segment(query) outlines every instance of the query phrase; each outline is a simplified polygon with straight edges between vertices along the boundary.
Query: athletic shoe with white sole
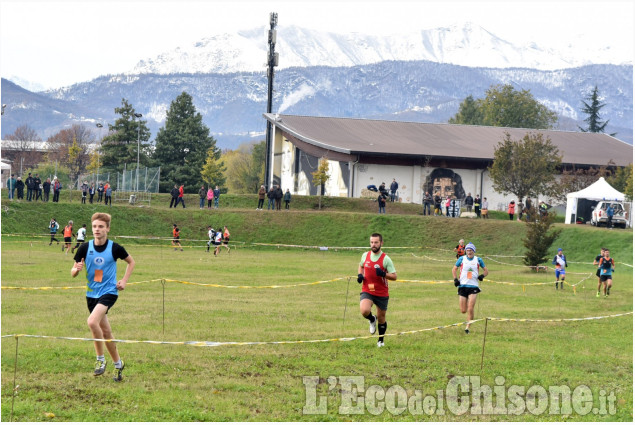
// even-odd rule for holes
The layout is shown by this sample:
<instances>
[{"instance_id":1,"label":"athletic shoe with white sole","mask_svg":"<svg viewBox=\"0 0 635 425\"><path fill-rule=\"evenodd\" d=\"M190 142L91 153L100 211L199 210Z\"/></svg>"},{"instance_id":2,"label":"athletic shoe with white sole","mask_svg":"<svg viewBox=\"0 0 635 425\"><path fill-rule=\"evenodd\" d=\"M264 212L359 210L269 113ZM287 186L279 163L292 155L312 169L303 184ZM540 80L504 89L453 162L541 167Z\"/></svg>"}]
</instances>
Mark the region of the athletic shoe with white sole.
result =
<instances>
[{"instance_id":1,"label":"athletic shoe with white sole","mask_svg":"<svg viewBox=\"0 0 635 425\"><path fill-rule=\"evenodd\" d=\"M106 365L106 361L104 360L97 360L95 367L94 374L94 376L99 376L105 373Z\"/></svg>"},{"instance_id":2,"label":"athletic shoe with white sole","mask_svg":"<svg viewBox=\"0 0 635 425\"><path fill-rule=\"evenodd\" d=\"M113 379L115 382L119 382L123 380L122 372L124 369L125 365L122 359L121 361L122 365L121 368L115 368L115 371Z\"/></svg>"},{"instance_id":3,"label":"athletic shoe with white sole","mask_svg":"<svg viewBox=\"0 0 635 425\"><path fill-rule=\"evenodd\" d=\"M382 341L378 341L377 343L377 347L380 348L380 347L384 347L384 342Z\"/></svg>"},{"instance_id":4,"label":"athletic shoe with white sole","mask_svg":"<svg viewBox=\"0 0 635 425\"><path fill-rule=\"evenodd\" d=\"M371 323L370 321L369 330L370 334L375 334L376 330L376 328L377 320L378 320L376 316L372 316L374 317L374 319Z\"/></svg>"}]
</instances>

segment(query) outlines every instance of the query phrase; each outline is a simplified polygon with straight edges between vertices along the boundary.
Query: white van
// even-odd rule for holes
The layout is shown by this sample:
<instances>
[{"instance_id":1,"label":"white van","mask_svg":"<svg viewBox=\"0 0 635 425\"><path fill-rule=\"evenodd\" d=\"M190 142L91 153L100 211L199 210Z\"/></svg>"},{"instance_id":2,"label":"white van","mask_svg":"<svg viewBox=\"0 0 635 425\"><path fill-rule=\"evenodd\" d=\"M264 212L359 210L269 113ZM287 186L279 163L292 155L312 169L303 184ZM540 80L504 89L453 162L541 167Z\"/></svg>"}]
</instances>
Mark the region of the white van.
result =
<instances>
[{"instance_id":1,"label":"white van","mask_svg":"<svg viewBox=\"0 0 635 425\"><path fill-rule=\"evenodd\" d=\"M606 212L608 205L611 205L614 211L612 222L613 227L619 227L626 228L628 223L627 214L622 203L613 201L600 201L592 211L591 224L595 226L607 225L607 216Z\"/></svg>"}]
</instances>

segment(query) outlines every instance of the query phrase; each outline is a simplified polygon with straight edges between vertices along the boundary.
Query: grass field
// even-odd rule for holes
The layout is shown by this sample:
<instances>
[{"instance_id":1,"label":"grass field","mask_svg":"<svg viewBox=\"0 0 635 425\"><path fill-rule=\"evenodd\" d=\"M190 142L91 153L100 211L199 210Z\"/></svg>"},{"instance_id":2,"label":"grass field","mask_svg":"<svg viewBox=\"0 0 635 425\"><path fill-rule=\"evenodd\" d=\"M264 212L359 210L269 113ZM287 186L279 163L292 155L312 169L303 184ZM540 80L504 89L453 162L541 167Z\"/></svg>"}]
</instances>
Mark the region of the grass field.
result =
<instances>
[{"instance_id":1,"label":"grass field","mask_svg":"<svg viewBox=\"0 0 635 425\"><path fill-rule=\"evenodd\" d=\"M13 400L16 338L2 339L2 419L22 421L463 421L479 420L491 421L633 421L633 315L586 321L556 322L486 322L473 323L470 336L458 326L386 337L386 346L378 350L375 337L368 338L368 322L359 315L359 286L354 279L362 250L259 248L245 243L216 258L205 252L200 242L190 242L184 252L173 252L168 243L119 240L138 262L131 282L165 279L207 284L249 286L286 285L280 288L229 288L156 281L129 285L109 314L116 339L170 341L262 342L357 338L347 341L282 344L204 346L119 343L119 350L126 363L124 382L112 382L110 358L106 376L93 378L94 352L92 341L25 338L18 339L17 390ZM552 285L553 271L535 273L520 266L521 258L491 255L518 255L520 224L503 222L486 224L454 219L448 232L449 221L426 221L401 229L408 218L342 214L340 219L308 213L302 217L253 215L234 211L223 212L222 222L230 223L234 240L290 243L301 238L307 246L320 239L307 234L308 227L328 234L330 246L339 239L354 247L368 245L367 230L380 225L395 231L392 246L442 246L455 242L459 230L478 238L490 274L477 303L476 318L563 319L633 312L632 233L615 232L612 242L624 240L615 258L632 266L617 264L612 295L607 299L595 297L596 278L590 261L606 234L590 229L563 232L559 242L566 242L569 263L567 288L556 292ZM398 281L391 284L387 334L421 330L464 321L451 280L452 252L435 249L387 249L398 271ZM478 376L482 385L512 387L587 386L593 392L593 405L601 411L552 413L551 407L535 416L528 408L518 414L491 415L468 412L460 416L449 407L453 397L446 394L444 409L396 408L381 393L400 386L410 400L445 392L455 377ZM90 338L83 289L29 290L2 289L2 335L25 334ZM37 287L83 286L82 277L70 279L71 258L40 239L2 237L2 286ZM192 223L198 236L205 221L193 212L156 211L148 213L147 227L158 229L155 218ZM340 376L365 380L359 395L366 397L361 414L347 414L340 409L352 395ZM3 214L3 233L25 230L24 220L15 218L16 211ZM128 232L137 214L114 207L115 217ZM311 396L325 397L325 411L315 416L302 413L312 409ZM265 225L268 219L284 227L276 233ZM90 215L89 207L74 207L77 215ZM315 387L304 383L303 377L319 377ZM49 210L34 210L48 222ZM483 232L481 226L501 227L498 231ZM599 403L610 397L606 413Z\"/></svg>"}]
</instances>

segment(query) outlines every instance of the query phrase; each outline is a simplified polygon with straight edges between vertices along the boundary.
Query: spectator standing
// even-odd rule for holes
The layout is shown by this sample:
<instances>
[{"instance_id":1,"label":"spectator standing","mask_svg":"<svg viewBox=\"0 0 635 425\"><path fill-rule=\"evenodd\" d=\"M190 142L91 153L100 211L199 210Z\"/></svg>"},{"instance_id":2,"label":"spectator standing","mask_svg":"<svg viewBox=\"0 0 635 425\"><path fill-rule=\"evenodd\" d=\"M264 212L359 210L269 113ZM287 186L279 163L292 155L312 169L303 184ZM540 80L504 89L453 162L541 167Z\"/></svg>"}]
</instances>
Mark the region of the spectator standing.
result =
<instances>
[{"instance_id":1,"label":"spectator standing","mask_svg":"<svg viewBox=\"0 0 635 425\"><path fill-rule=\"evenodd\" d=\"M519 200L519 202L517 205L518 216L517 221L522 221L523 213L525 212L523 203Z\"/></svg>"},{"instance_id":2,"label":"spectator standing","mask_svg":"<svg viewBox=\"0 0 635 425\"><path fill-rule=\"evenodd\" d=\"M50 234L51 239L49 245L50 246L51 246L53 241L56 241L59 246L60 241L55 238L57 232L59 228L59 224L56 220L55 218L52 218L50 222L48 227Z\"/></svg>"},{"instance_id":3,"label":"spectator standing","mask_svg":"<svg viewBox=\"0 0 635 425\"><path fill-rule=\"evenodd\" d=\"M93 204L94 198L94 196L96 192L95 183L93 182L91 182L91 184L89 188L89 203L92 204Z\"/></svg>"},{"instance_id":4,"label":"spectator standing","mask_svg":"<svg viewBox=\"0 0 635 425\"><path fill-rule=\"evenodd\" d=\"M20 176L18 176L16 181L17 197L18 200L23 199L24 199L24 182L22 181Z\"/></svg>"},{"instance_id":5,"label":"spectator standing","mask_svg":"<svg viewBox=\"0 0 635 425\"><path fill-rule=\"evenodd\" d=\"M515 201L513 200L509 203L508 208L508 212L510 221L513 221L514 217L515 207Z\"/></svg>"},{"instance_id":6,"label":"spectator standing","mask_svg":"<svg viewBox=\"0 0 635 425\"><path fill-rule=\"evenodd\" d=\"M261 185L261 186L258 192L258 204L256 210L261 210L263 209L264 201L267 191L264 185Z\"/></svg>"},{"instance_id":7,"label":"spectator standing","mask_svg":"<svg viewBox=\"0 0 635 425\"><path fill-rule=\"evenodd\" d=\"M270 189L267 194L268 200L268 211L269 209L273 210L275 209L274 205L275 199L275 190L273 184L270 188Z\"/></svg>"},{"instance_id":8,"label":"spectator standing","mask_svg":"<svg viewBox=\"0 0 635 425\"><path fill-rule=\"evenodd\" d=\"M101 203L103 200L104 188L103 183L99 182L97 189L97 194L98 196L97 203Z\"/></svg>"},{"instance_id":9,"label":"spectator standing","mask_svg":"<svg viewBox=\"0 0 635 425\"><path fill-rule=\"evenodd\" d=\"M27 189L27 195L26 199L28 202L32 201L34 186L34 178L32 177L32 173L28 173L28 177L26 178L25 182Z\"/></svg>"},{"instance_id":10,"label":"spectator standing","mask_svg":"<svg viewBox=\"0 0 635 425\"><path fill-rule=\"evenodd\" d=\"M49 201L49 197L52 184L50 178L47 178L45 182L43 184L43 200L44 202L48 202Z\"/></svg>"},{"instance_id":11,"label":"spectator standing","mask_svg":"<svg viewBox=\"0 0 635 425\"><path fill-rule=\"evenodd\" d=\"M531 219L532 209L532 205L531 200L528 196L525 201L526 220L528 223Z\"/></svg>"},{"instance_id":12,"label":"spectator standing","mask_svg":"<svg viewBox=\"0 0 635 425\"><path fill-rule=\"evenodd\" d=\"M104 185L104 192L105 200L104 198L105 205L108 205L108 190L110 187L109 181L106 181Z\"/></svg>"},{"instance_id":13,"label":"spectator standing","mask_svg":"<svg viewBox=\"0 0 635 425\"><path fill-rule=\"evenodd\" d=\"M198 192L199 196L199 209L203 209L206 197L206 191L204 185L202 185Z\"/></svg>"},{"instance_id":14,"label":"spectator standing","mask_svg":"<svg viewBox=\"0 0 635 425\"><path fill-rule=\"evenodd\" d=\"M448 194L446 201L445 200L446 217L450 217L450 210L451 198Z\"/></svg>"},{"instance_id":15,"label":"spectator standing","mask_svg":"<svg viewBox=\"0 0 635 425\"><path fill-rule=\"evenodd\" d=\"M429 192L426 192L423 199L423 215L425 216L427 210L427 215L431 215L431 205L434 202L432 197Z\"/></svg>"},{"instance_id":16,"label":"spectator standing","mask_svg":"<svg viewBox=\"0 0 635 425\"><path fill-rule=\"evenodd\" d=\"M399 186L395 179L394 177L390 187L390 202L395 202L396 194Z\"/></svg>"},{"instance_id":17,"label":"spectator standing","mask_svg":"<svg viewBox=\"0 0 635 425\"><path fill-rule=\"evenodd\" d=\"M289 210L289 204L291 201L291 194L289 189L288 188L284 195L283 199L285 203L285 209L288 210Z\"/></svg>"},{"instance_id":18,"label":"spectator standing","mask_svg":"<svg viewBox=\"0 0 635 425\"><path fill-rule=\"evenodd\" d=\"M13 173L7 181L8 195L8 199L13 200L15 195L16 181L16 180Z\"/></svg>"},{"instance_id":19,"label":"spectator standing","mask_svg":"<svg viewBox=\"0 0 635 425\"><path fill-rule=\"evenodd\" d=\"M177 185L175 184L171 191L170 192L171 196L171 200L169 208L176 207L178 204L178 200L179 190Z\"/></svg>"},{"instance_id":20,"label":"spectator standing","mask_svg":"<svg viewBox=\"0 0 635 425\"><path fill-rule=\"evenodd\" d=\"M221 192L218 186L215 186L215 188L213 192L214 194L214 208L217 209L219 208L219 200Z\"/></svg>"},{"instance_id":21,"label":"spectator standing","mask_svg":"<svg viewBox=\"0 0 635 425\"><path fill-rule=\"evenodd\" d=\"M379 187L379 192L381 193L385 193L383 194L388 195L388 191L386 189L385 184L383 181Z\"/></svg>"},{"instance_id":22,"label":"spectator standing","mask_svg":"<svg viewBox=\"0 0 635 425\"><path fill-rule=\"evenodd\" d=\"M465 199L466 211L468 212L472 212L472 208L474 204L474 200L472 197L470 192L468 192L468 194Z\"/></svg>"},{"instance_id":23,"label":"spectator standing","mask_svg":"<svg viewBox=\"0 0 635 425\"><path fill-rule=\"evenodd\" d=\"M81 202L82 204L86 204L86 200L88 192L89 187L87 181L84 181L80 188L82 192L82 197Z\"/></svg>"},{"instance_id":24,"label":"spectator standing","mask_svg":"<svg viewBox=\"0 0 635 425\"><path fill-rule=\"evenodd\" d=\"M212 203L214 200L214 192L210 185L207 191L207 208L210 209L211 209L212 205Z\"/></svg>"},{"instance_id":25,"label":"spectator standing","mask_svg":"<svg viewBox=\"0 0 635 425\"><path fill-rule=\"evenodd\" d=\"M57 203L59 202L59 198L62 187L61 183L60 183L58 178L55 178L53 184L53 202Z\"/></svg>"},{"instance_id":26,"label":"spectator standing","mask_svg":"<svg viewBox=\"0 0 635 425\"><path fill-rule=\"evenodd\" d=\"M436 192L434 198L434 206L435 210L434 214L435 216L442 215L441 206L442 200L440 195L439 192Z\"/></svg>"},{"instance_id":27,"label":"spectator standing","mask_svg":"<svg viewBox=\"0 0 635 425\"><path fill-rule=\"evenodd\" d=\"M613 226L612 221L614 214L614 209L612 205L610 204L609 204L606 210L607 218L607 225L606 223L607 229L611 229Z\"/></svg>"},{"instance_id":28,"label":"spectator standing","mask_svg":"<svg viewBox=\"0 0 635 425\"><path fill-rule=\"evenodd\" d=\"M276 210L280 210L283 196L283 194L282 190L279 185L276 185L276 188L274 193L275 197L275 202Z\"/></svg>"},{"instance_id":29,"label":"spectator standing","mask_svg":"<svg viewBox=\"0 0 635 425\"><path fill-rule=\"evenodd\" d=\"M106 187L105 192L105 205L113 206L112 205L112 187L107 183L105 187Z\"/></svg>"},{"instance_id":30,"label":"spectator standing","mask_svg":"<svg viewBox=\"0 0 635 425\"><path fill-rule=\"evenodd\" d=\"M479 218L481 217L481 200L479 195L478 193L474 199L474 209L478 219Z\"/></svg>"},{"instance_id":31,"label":"spectator standing","mask_svg":"<svg viewBox=\"0 0 635 425\"><path fill-rule=\"evenodd\" d=\"M488 201L486 197L483 198L481 213L482 218L489 218L488 213Z\"/></svg>"},{"instance_id":32,"label":"spectator standing","mask_svg":"<svg viewBox=\"0 0 635 425\"><path fill-rule=\"evenodd\" d=\"M387 197L385 194L385 193L380 192L380 193L377 199L379 210L379 214L384 214L386 213L385 209Z\"/></svg>"},{"instance_id":33,"label":"spectator standing","mask_svg":"<svg viewBox=\"0 0 635 425\"><path fill-rule=\"evenodd\" d=\"M40 178L38 173L35 174L34 183L35 201L39 200L38 199L42 200L42 183L41 178Z\"/></svg>"}]
</instances>

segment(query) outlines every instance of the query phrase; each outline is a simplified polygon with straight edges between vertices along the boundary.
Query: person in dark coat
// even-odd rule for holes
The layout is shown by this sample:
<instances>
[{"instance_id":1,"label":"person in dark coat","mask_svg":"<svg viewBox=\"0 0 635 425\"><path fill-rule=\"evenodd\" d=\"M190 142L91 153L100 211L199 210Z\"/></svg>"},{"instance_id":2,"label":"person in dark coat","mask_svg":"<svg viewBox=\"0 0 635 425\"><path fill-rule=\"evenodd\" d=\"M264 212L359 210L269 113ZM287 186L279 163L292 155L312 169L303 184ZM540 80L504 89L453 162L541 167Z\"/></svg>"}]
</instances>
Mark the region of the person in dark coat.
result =
<instances>
[{"instance_id":1,"label":"person in dark coat","mask_svg":"<svg viewBox=\"0 0 635 425\"><path fill-rule=\"evenodd\" d=\"M179 190L176 184L175 184L173 188L170 192L171 196L171 201L169 207L169 208L176 207L178 203Z\"/></svg>"},{"instance_id":2,"label":"person in dark coat","mask_svg":"<svg viewBox=\"0 0 635 425\"><path fill-rule=\"evenodd\" d=\"M396 194L396 193L398 189L398 184L394 178L390 186L390 202L395 202Z\"/></svg>"},{"instance_id":3,"label":"person in dark coat","mask_svg":"<svg viewBox=\"0 0 635 425\"><path fill-rule=\"evenodd\" d=\"M51 182L50 178L47 178L45 182L42 184L43 188L43 200L44 202L48 202L52 183Z\"/></svg>"},{"instance_id":4,"label":"person in dark coat","mask_svg":"<svg viewBox=\"0 0 635 425\"><path fill-rule=\"evenodd\" d=\"M37 201L38 199L42 200L42 183L41 178L40 178L38 173L36 173L34 180L34 188L35 200Z\"/></svg>"},{"instance_id":5,"label":"person in dark coat","mask_svg":"<svg viewBox=\"0 0 635 425\"><path fill-rule=\"evenodd\" d=\"M470 192L468 192L468 194L465 199L466 211L468 212L472 212L472 208L474 204L474 200L472 197Z\"/></svg>"},{"instance_id":6,"label":"person in dark coat","mask_svg":"<svg viewBox=\"0 0 635 425\"><path fill-rule=\"evenodd\" d=\"M276 209L279 210L281 209L281 204L283 196L283 192L279 185L277 185L274 193L275 197L275 201Z\"/></svg>"},{"instance_id":7,"label":"person in dark coat","mask_svg":"<svg viewBox=\"0 0 635 425\"><path fill-rule=\"evenodd\" d=\"M17 200L24 199L24 188L25 186L23 181L22 181L20 176L19 175L16 182L17 196Z\"/></svg>"},{"instance_id":8,"label":"person in dark coat","mask_svg":"<svg viewBox=\"0 0 635 425\"><path fill-rule=\"evenodd\" d=\"M283 199L285 203L285 209L289 210L289 204L291 201L291 194L289 189L288 188L284 195Z\"/></svg>"},{"instance_id":9,"label":"person in dark coat","mask_svg":"<svg viewBox=\"0 0 635 425\"><path fill-rule=\"evenodd\" d=\"M271 186L270 189L267 194L268 202L268 210L274 210L275 208L274 204L275 200L275 190L274 186Z\"/></svg>"},{"instance_id":10,"label":"person in dark coat","mask_svg":"<svg viewBox=\"0 0 635 425\"><path fill-rule=\"evenodd\" d=\"M24 183L26 184L27 190L27 195L26 200L30 202L32 199L35 186L35 180L32 176L32 173L28 173L28 177L26 179Z\"/></svg>"}]
</instances>

